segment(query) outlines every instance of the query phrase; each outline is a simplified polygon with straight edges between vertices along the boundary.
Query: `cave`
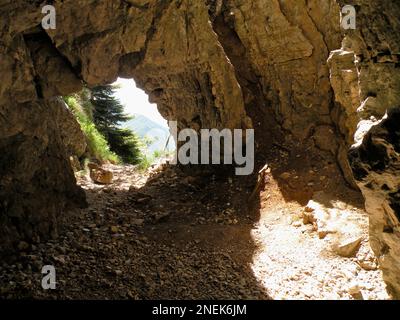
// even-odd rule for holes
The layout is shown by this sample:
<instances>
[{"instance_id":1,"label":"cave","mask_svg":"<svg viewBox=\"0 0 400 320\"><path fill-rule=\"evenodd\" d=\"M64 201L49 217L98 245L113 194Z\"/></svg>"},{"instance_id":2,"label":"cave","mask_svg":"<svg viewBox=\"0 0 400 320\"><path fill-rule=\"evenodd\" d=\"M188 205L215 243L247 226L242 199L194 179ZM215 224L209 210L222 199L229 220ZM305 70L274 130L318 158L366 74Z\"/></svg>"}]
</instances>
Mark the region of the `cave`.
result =
<instances>
[{"instance_id":1,"label":"cave","mask_svg":"<svg viewBox=\"0 0 400 320\"><path fill-rule=\"evenodd\" d=\"M398 125L400 98L399 58L400 54L400 3L388 0L351 0L357 18L355 28L343 27L343 7L348 4L343 0L274 1L252 0L151 0L51 1L56 17L55 28L43 28L43 0L2 0L0 4L0 192L0 253L4 262L0 267L0 298L119 299L355 299L360 298L381 299L400 298L399 160ZM115 167L117 179L125 179L118 188L91 186L75 175L69 157L83 146L84 137L76 120L66 107L62 97L78 92L84 88L113 83L120 77L134 80L167 121L176 121L178 130L255 130L254 174L238 177L231 165L176 165L170 161L160 166L140 186L132 182L136 173ZM315 292L307 287L318 277L326 277L321 259L313 264L314 251L338 261L333 269L344 267L366 280L373 273L377 290L353 282L354 276ZM39 281L41 265L54 265L62 270L57 290L41 290ZM88 293L67 286L80 280L67 275L82 272ZM295 254L296 241L304 236L309 249L309 254ZM298 270L312 269L308 281L297 275ZM11 269L24 274L22 282L16 284ZM137 256L124 257L133 246L138 246ZM203 291L193 284L196 278L204 287ZM299 289L289 284L298 277ZM173 251L184 247L182 256ZM95 226L79 225L80 220ZM127 276L128 268L138 268ZM113 267L124 259L124 266ZM192 271L191 275L182 272L186 268ZM217 274L210 283L209 274ZM119 232L123 227L133 231Z\"/></svg>"}]
</instances>

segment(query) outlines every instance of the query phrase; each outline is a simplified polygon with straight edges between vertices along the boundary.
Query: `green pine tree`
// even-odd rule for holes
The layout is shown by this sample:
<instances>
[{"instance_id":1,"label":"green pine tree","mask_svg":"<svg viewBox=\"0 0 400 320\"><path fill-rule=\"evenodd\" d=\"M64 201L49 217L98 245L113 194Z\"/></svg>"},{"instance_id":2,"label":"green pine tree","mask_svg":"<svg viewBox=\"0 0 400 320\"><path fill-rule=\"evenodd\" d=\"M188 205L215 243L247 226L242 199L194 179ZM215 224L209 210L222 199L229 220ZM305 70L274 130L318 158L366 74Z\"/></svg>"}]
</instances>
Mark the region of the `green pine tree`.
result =
<instances>
[{"instance_id":1,"label":"green pine tree","mask_svg":"<svg viewBox=\"0 0 400 320\"><path fill-rule=\"evenodd\" d=\"M125 114L123 105L120 102L115 96L115 91L116 87L112 85L103 85L91 89L91 97L90 101L93 108L92 110L93 120L97 128L106 138L110 146L111 151L115 152L125 163L135 164L139 163L141 159L140 140L134 132L128 129L122 129L121 124L132 119L129 115Z\"/></svg>"}]
</instances>

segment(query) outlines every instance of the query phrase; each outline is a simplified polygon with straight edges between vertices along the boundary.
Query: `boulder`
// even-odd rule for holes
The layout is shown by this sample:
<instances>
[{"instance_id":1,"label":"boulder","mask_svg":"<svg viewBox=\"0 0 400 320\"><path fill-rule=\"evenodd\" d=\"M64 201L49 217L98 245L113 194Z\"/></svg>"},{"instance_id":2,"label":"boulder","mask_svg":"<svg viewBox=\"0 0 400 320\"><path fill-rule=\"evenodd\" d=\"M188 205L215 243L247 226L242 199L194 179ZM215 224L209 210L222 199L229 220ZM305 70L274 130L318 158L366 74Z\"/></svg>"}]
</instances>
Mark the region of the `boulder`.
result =
<instances>
[{"instance_id":1,"label":"boulder","mask_svg":"<svg viewBox=\"0 0 400 320\"><path fill-rule=\"evenodd\" d=\"M97 165L93 163L89 163L88 165L90 172L90 178L91 178L93 182L100 184L112 184L113 182L113 174L111 171L104 169Z\"/></svg>"}]
</instances>

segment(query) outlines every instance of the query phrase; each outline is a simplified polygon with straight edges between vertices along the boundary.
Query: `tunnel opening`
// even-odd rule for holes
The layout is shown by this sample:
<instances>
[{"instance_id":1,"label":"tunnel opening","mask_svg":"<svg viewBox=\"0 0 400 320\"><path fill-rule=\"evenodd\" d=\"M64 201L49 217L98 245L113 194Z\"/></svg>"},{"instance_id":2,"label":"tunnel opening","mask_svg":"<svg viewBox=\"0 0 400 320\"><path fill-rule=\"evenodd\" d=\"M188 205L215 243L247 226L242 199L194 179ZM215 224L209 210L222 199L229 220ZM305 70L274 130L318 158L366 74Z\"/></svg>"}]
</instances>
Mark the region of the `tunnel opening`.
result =
<instances>
[{"instance_id":1,"label":"tunnel opening","mask_svg":"<svg viewBox=\"0 0 400 320\"><path fill-rule=\"evenodd\" d=\"M167 120L159 112L156 104L152 104L145 92L137 87L133 79L127 79L119 78L114 84L117 88L115 95L121 102L125 111L132 119L125 123L123 126L132 130L143 140L142 152L151 166L164 159L172 160L176 148L174 140L170 132Z\"/></svg>"}]
</instances>

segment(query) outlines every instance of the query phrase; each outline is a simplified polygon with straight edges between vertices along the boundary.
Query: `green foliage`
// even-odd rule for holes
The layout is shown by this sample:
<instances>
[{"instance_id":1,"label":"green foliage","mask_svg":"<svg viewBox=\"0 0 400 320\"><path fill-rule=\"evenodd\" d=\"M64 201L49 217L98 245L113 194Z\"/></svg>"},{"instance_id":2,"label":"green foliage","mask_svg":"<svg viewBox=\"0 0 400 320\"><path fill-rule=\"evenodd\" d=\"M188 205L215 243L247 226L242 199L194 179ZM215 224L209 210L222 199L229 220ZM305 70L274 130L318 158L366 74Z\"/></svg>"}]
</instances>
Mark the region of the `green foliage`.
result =
<instances>
[{"instance_id":1,"label":"green foliage","mask_svg":"<svg viewBox=\"0 0 400 320\"><path fill-rule=\"evenodd\" d=\"M155 160L153 156L146 155L142 155L144 156L142 157L138 167L142 171L146 171L152 165L153 165Z\"/></svg>"},{"instance_id":2,"label":"green foliage","mask_svg":"<svg viewBox=\"0 0 400 320\"><path fill-rule=\"evenodd\" d=\"M115 91L116 87L112 85L106 85L102 86L98 86L91 89L92 95L90 101L93 107L93 118L94 122L101 132L102 132L106 135L109 131L113 131L114 129L119 127L122 123L126 122L132 119L132 117L124 113L124 107L116 97L115 99Z\"/></svg>"},{"instance_id":3,"label":"green foliage","mask_svg":"<svg viewBox=\"0 0 400 320\"><path fill-rule=\"evenodd\" d=\"M140 140L135 134L133 134L131 130L127 129L116 128L116 129L108 132L108 140L110 145L113 151L120 156L120 157L125 163L136 164L140 162L142 158L141 149L142 142Z\"/></svg>"},{"instance_id":4,"label":"green foliage","mask_svg":"<svg viewBox=\"0 0 400 320\"><path fill-rule=\"evenodd\" d=\"M143 151L153 142L150 138L140 139L132 130L121 127L121 123L133 119L124 113L124 108L118 100L114 96L115 87L111 85L107 85L89 89L84 89L78 93L63 98L76 117L87 139L88 146L90 155L101 161L109 161L115 163L122 162L132 164L138 164L139 169L146 170L154 163L156 159L162 156L162 153L156 153L149 156L145 155Z\"/></svg>"},{"instance_id":5,"label":"green foliage","mask_svg":"<svg viewBox=\"0 0 400 320\"><path fill-rule=\"evenodd\" d=\"M92 95L90 101L93 108L93 121L100 132L102 133L109 143L111 151L115 152L125 163L136 164L144 160L141 151L142 143L137 135L129 129L121 129L121 124L132 119L133 118L124 113L124 108L118 99L115 98L115 87L111 85L104 85L91 89Z\"/></svg>"},{"instance_id":6,"label":"green foliage","mask_svg":"<svg viewBox=\"0 0 400 320\"><path fill-rule=\"evenodd\" d=\"M158 160L162 158L165 158L170 157L173 155L174 151L169 151L155 150L152 155L150 155L144 154L139 164L139 168L144 171L145 171Z\"/></svg>"},{"instance_id":7,"label":"green foliage","mask_svg":"<svg viewBox=\"0 0 400 320\"><path fill-rule=\"evenodd\" d=\"M81 103L82 100L81 93L65 97L64 96L64 100L71 110L76 117L87 139L88 146L90 154L97 159L101 161L109 161L115 163L121 162L119 158L115 153L111 151L106 139L97 129L95 125L87 114L88 110L88 106Z\"/></svg>"}]
</instances>

